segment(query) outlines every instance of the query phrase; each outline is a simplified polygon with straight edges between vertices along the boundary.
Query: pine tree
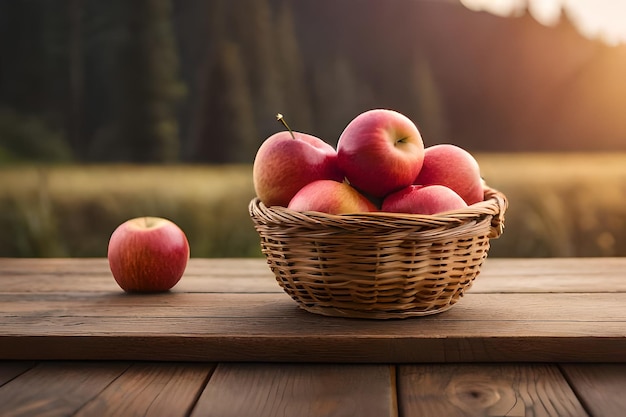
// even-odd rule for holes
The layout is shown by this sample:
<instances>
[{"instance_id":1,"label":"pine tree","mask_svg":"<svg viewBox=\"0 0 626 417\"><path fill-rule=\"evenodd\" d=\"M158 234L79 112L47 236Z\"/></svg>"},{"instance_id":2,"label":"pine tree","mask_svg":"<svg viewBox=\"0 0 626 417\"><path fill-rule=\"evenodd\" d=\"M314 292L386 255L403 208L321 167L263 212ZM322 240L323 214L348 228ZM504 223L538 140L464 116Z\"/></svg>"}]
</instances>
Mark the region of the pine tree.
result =
<instances>
[{"instance_id":1,"label":"pine tree","mask_svg":"<svg viewBox=\"0 0 626 417\"><path fill-rule=\"evenodd\" d=\"M200 134L199 148L196 157L201 160L215 163L228 162L251 162L254 158L258 145L257 133L255 128L254 115L250 90L245 71L239 45L231 41L224 40L219 43L217 50L217 58L209 75L207 88L204 93L206 97L205 118Z\"/></svg>"},{"instance_id":2,"label":"pine tree","mask_svg":"<svg viewBox=\"0 0 626 417\"><path fill-rule=\"evenodd\" d=\"M242 58L246 71L252 96L255 121L261 140L268 135L276 130L274 116L283 107L282 94L280 87L280 69L277 59L275 40L274 16L268 0L238 0L231 3L230 17L232 21L230 39L240 45Z\"/></svg>"},{"instance_id":3,"label":"pine tree","mask_svg":"<svg viewBox=\"0 0 626 417\"><path fill-rule=\"evenodd\" d=\"M338 53L332 58L315 66L312 78L311 88L316 130L316 136L335 146L343 129L349 121L365 109L376 107L373 93L368 84L363 82L358 78L350 61Z\"/></svg>"},{"instance_id":4,"label":"pine tree","mask_svg":"<svg viewBox=\"0 0 626 417\"><path fill-rule=\"evenodd\" d=\"M77 155L81 156L85 155L84 124L83 126L85 101L85 87L83 39L83 27L84 5L83 0L70 0L68 3L69 30L68 43L68 76L69 80L68 85L68 109L67 113L68 139Z\"/></svg>"},{"instance_id":5,"label":"pine tree","mask_svg":"<svg viewBox=\"0 0 626 417\"><path fill-rule=\"evenodd\" d=\"M449 135L445 112L445 106L435 79L431 66L426 57L417 53L410 77L409 89L408 93L411 100L409 108L413 110L409 116L417 123L426 145L432 145L438 143L449 141L455 141L447 136Z\"/></svg>"},{"instance_id":6,"label":"pine tree","mask_svg":"<svg viewBox=\"0 0 626 417\"><path fill-rule=\"evenodd\" d=\"M212 72L217 60L218 46L225 37L225 13L227 0L212 0L208 2L189 2L185 0L174 1L178 8L176 17L177 31L181 46L181 59L187 68L183 68L190 87L186 101L181 109L180 118L183 130L183 159L187 161L202 161L204 156L203 152L208 111L207 107L212 94L209 93Z\"/></svg>"},{"instance_id":7,"label":"pine tree","mask_svg":"<svg viewBox=\"0 0 626 417\"><path fill-rule=\"evenodd\" d=\"M280 76L279 87L282 94L282 103L284 107L280 109L290 121L294 129L305 132L311 132L312 126L311 101L310 93L306 85L306 74L298 41L291 2L287 0L282 2L276 17L275 32L276 57Z\"/></svg>"},{"instance_id":8,"label":"pine tree","mask_svg":"<svg viewBox=\"0 0 626 417\"><path fill-rule=\"evenodd\" d=\"M178 57L171 24L171 6L169 0L134 0L127 3L129 15L128 27L129 35L128 41L124 48L121 63L122 68L121 87L122 97L120 120L121 124L120 139L124 141L120 146L126 146L129 160L136 162L172 162L178 160L180 155L180 145L176 107L186 91L178 76Z\"/></svg>"}]
</instances>

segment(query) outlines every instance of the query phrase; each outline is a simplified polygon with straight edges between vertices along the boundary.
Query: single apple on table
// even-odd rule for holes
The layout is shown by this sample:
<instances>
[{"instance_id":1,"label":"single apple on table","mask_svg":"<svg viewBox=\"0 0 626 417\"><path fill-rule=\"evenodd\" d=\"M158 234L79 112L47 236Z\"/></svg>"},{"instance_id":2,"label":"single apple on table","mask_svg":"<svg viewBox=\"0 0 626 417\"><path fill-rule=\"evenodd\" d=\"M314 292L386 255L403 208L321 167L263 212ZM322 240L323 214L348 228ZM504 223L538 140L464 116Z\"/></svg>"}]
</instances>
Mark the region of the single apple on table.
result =
<instances>
[{"instance_id":1,"label":"single apple on table","mask_svg":"<svg viewBox=\"0 0 626 417\"><path fill-rule=\"evenodd\" d=\"M443 185L453 190L463 198L468 205L476 203L484 200L484 192L483 181L481 177L479 165L475 158L466 150L458 146L450 144L431 145L425 149L424 160L422 167L418 175L414 181L414 184L423 185Z\"/></svg>"},{"instance_id":2,"label":"single apple on table","mask_svg":"<svg viewBox=\"0 0 626 417\"><path fill-rule=\"evenodd\" d=\"M380 211L387 212L417 214L431 215L459 209L466 208L467 204L458 194L446 186L438 185L423 186L419 185L411 185L402 189L387 196L384 200Z\"/></svg>"},{"instance_id":3,"label":"single apple on table","mask_svg":"<svg viewBox=\"0 0 626 417\"><path fill-rule=\"evenodd\" d=\"M345 182L340 182L332 180L318 180L306 185L293 197L288 206L289 209L302 212L307 211L316 211L331 214L339 214L358 213L378 211L377 207L362 194Z\"/></svg>"},{"instance_id":4,"label":"single apple on table","mask_svg":"<svg viewBox=\"0 0 626 417\"><path fill-rule=\"evenodd\" d=\"M339 181L343 180L344 176L337 163L337 152L332 146L319 138L305 133L295 132L290 131L281 131L267 138L260 146L255 157L253 165L253 182L257 197L267 206L272 206L276 205L286 207L294 195L304 186L314 181L323 179ZM277 119L282 122L282 115L278 114Z\"/></svg>"},{"instance_id":5,"label":"single apple on table","mask_svg":"<svg viewBox=\"0 0 626 417\"><path fill-rule=\"evenodd\" d=\"M346 127L340 136L337 146L337 151L339 166L344 172L347 179L351 185L368 195L379 198L412 184L421 169L424 156L424 145L420 132L414 123L406 116L396 111L384 109L373 109L360 114L353 119Z\"/></svg>"},{"instance_id":6,"label":"single apple on table","mask_svg":"<svg viewBox=\"0 0 626 417\"><path fill-rule=\"evenodd\" d=\"M110 237L107 256L112 274L119 286L126 292L160 292L169 290L180 280L185 270L190 254L190 249L186 235L176 224L169 220L158 217L139 217L127 221L118 226Z\"/></svg>"}]
</instances>

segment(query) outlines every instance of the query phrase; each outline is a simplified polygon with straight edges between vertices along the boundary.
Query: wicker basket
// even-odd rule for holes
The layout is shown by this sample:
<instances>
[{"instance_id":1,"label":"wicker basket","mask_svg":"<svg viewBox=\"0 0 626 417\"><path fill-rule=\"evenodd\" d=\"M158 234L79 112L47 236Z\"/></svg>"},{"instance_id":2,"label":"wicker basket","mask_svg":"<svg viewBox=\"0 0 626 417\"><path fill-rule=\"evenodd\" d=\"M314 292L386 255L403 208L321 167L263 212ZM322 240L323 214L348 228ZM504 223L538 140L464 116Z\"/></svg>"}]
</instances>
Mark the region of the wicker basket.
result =
<instances>
[{"instance_id":1,"label":"wicker basket","mask_svg":"<svg viewBox=\"0 0 626 417\"><path fill-rule=\"evenodd\" d=\"M260 236L262 250L279 284L301 307L309 312L331 316L384 319L429 315L450 309L473 283L488 253L491 238L498 238L503 230L507 201L502 192L486 187L485 200L464 209L436 215L420 215L381 213L368 213L349 215L331 215L315 212L301 213L281 207L267 207L256 198L250 202L249 209L251 217Z\"/></svg>"}]
</instances>

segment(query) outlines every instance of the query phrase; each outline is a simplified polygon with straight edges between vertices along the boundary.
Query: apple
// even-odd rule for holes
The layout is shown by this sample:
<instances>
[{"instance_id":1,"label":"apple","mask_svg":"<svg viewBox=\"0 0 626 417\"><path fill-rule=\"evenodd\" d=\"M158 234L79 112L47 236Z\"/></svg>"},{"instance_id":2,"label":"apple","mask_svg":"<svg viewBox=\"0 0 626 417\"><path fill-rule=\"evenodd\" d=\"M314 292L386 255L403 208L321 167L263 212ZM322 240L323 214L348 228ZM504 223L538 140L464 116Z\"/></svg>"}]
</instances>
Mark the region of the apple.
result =
<instances>
[{"instance_id":1,"label":"apple","mask_svg":"<svg viewBox=\"0 0 626 417\"><path fill-rule=\"evenodd\" d=\"M396 111L384 109L373 109L362 113L355 117L345 128L341 134L337 146L337 151L339 166L344 172L348 182L363 193L376 197L381 197L412 184L421 168L424 156L424 145L420 132L414 123L407 117Z\"/></svg>"},{"instance_id":2,"label":"apple","mask_svg":"<svg viewBox=\"0 0 626 417\"><path fill-rule=\"evenodd\" d=\"M277 205L286 207L294 195L304 186L314 181L325 179L330 180L343 181L344 175L338 167L336 150L329 144L317 137L303 133L282 131L267 138L260 146L255 157L253 165L253 179L254 187L257 197L267 206Z\"/></svg>"},{"instance_id":3,"label":"apple","mask_svg":"<svg viewBox=\"0 0 626 417\"><path fill-rule=\"evenodd\" d=\"M127 221L118 226L110 237L107 256L112 274L119 286L126 292L160 292L169 290L180 280L185 270L190 254L189 244L186 235L176 224L169 220L157 217L139 217Z\"/></svg>"},{"instance_id":4,"label":"apple","mask_svg":"<svg viewBox=\"0 0 626 417\"><path fill-rule=\"evenodd\" d=\"M478 162L469 152L460 147L450 144L441 144L428 147L425 150L423 165L419 173L415 179L413 184L428 185L444 185L453 190L463 198L468 205L470 205L484 200L484 190Z\"/></svg>"},{"instance_id":5,"label":"apple","mask_svg":"<svg viewBox=\"0 0 626 417\"><path fill-rule=\"evenodd\" d=\"M340 214L357 213L377 211L377 207L363 195L347 183L330 180L319 180L308 184L298 191L288 205L289 209L302 212L307 211L316 211L331 214Z\"/></svg>"},{"instance_id":6,"label":"apple","mask_svg":"<svg viewBox=\"0 0 626 417\"><path fill-rule=\"evenodd\" d=\"M387 196L383 201L381 211L387 212L431 215L453 210L461 209L467 207L467 203L455 192L446 186L438 185L423 186L419 185L411 185L402 189Z\"/></svg>"}]
</instances>

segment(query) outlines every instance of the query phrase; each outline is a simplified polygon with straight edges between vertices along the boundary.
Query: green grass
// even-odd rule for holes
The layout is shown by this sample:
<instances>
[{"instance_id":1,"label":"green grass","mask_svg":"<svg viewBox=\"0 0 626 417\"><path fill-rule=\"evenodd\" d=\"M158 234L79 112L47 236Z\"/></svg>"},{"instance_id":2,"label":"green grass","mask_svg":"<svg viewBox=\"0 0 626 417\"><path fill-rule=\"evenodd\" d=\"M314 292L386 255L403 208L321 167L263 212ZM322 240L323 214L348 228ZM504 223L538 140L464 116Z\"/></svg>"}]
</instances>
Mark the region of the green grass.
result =
<instances>
[{"instance_id":1,"label":"green grass","mask_svg":"<svg viewBox=\"0 0 626 417\"><path fill-rule=\"evenodd\" d=\"M105 257L109 237L117 225L130 218L145 215L166 217L179 224L188 235L193 257L239 257L260 256L258 237L248 216L247 204L254 195L251 165L212 166L198 165L186 166L80 165L10 166L0 168L0 256L23 257L49 257L54 256ZM509 199L510 207L506 214L505 231L502 238L492 241L491 257L602 256L626 256L626 154L597 155L557 154L478 154L477 158L487 183L504 192Z\"/></svg>"},{"instance_id":2,"label":"green grass","mask_svg":"<svg viewBox=\"0 0 626 417\"><path fill-rule=\"evenodd\" d=\"M493 242L491 256L535 257L574 256L626 256L626 154L505 154L501 155L478 155L478 159L485 179L490 185L503 191L508 198L510 206L506 216L506 229L502 238Z\"/></svg>"},{"instance_id":3,"label":"green grass","mask_svg":"<svg viewBox=\"0 0 626 417\"><path fill-rule=\"evenodd\" d=\"M0 256L32 256L36 257L65 256L87 257L106 256L108 240L115 227L130 218L147 215L166 217L177 223L186 233L190 242L192 256L260 256L258 240L247 211L247 204L254 195L250 166L207 167L203 166L137 166L113 165L109 166L59 166L39 167L25 166L0 170L0 227L5 231L0 238Z\"/></svg>"}]
</instances>

